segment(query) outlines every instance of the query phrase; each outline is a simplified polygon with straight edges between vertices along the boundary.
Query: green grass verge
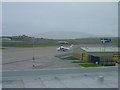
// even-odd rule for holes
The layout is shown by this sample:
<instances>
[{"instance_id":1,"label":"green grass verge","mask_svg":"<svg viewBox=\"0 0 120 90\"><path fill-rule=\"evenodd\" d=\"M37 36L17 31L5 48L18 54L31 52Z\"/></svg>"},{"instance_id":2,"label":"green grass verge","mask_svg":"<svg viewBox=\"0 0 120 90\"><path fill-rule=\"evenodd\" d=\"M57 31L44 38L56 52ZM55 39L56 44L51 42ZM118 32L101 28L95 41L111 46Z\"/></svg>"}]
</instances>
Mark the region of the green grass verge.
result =
<instances>
[{"instance_id":1,"label":"green grass verge","mask_svg":"<svg viewBox=\"0 0 120 90\"><path fill-rule=\"evenodd\" d=\"M80 59L73 57L75 56L71 56L67 57L61 58L63 60L78 60Z\"/></svg>"},{"instance_id":2,"label":"green grass verge","mask_svg":"<svg viewBox=\"0 0 120 90\"><path fill-rule=\"evenodd\" d=\"M85 61L72 61L72 63L89 63L91 62Z\"/></svg>"},{"instance_id":3,"label":"green grass verge","mask_svg":"<svg viewBox=\"0 0 120 90\"><path fill-rule=\"evenodd\" d=\"M80 66L85 67L101 67L103 65L93 64L79 64Z\"/></svg>"}]
</instances>

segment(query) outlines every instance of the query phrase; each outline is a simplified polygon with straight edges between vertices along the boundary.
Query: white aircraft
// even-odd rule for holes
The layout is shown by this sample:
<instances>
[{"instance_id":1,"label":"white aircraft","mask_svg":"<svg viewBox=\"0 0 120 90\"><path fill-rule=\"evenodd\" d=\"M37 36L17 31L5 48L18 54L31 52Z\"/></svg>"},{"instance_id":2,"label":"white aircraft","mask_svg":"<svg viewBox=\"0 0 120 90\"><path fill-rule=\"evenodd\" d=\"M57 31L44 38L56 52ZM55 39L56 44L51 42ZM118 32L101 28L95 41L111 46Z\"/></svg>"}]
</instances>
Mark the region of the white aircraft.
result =
<instances>
[{"instance_id":1,"label":"white aircraft","mask_svg":"<svg viewBox=\"0 0 120 90\"><path fill-rule=\"evenodd\" d=\"M69 49L73 47L73 43L70 47L66 47L60 46L58 49L57 47L57 51L64 51L71 50Z\"/></svg>"}]
</instances>

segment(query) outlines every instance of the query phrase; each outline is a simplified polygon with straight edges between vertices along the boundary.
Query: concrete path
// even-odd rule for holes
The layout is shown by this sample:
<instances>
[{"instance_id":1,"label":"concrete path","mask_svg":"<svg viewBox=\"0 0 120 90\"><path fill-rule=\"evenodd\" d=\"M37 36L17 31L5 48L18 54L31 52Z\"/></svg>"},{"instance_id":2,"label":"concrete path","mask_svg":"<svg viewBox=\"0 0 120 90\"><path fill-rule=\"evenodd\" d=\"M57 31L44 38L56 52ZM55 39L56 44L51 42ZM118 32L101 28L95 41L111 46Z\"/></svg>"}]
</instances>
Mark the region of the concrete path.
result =
<instances>
[{"instance_id":1,"label":"concrete path","mask_svg":"<svg viewBox=\"0 0 120 90\"><path fill-rule=\"evenodd\" d=\"M2 84L4 85L1 87L6 88L118 88L118 74L117 67L100 67L98 68L74 68L50 69L36 70L18 71L4 71L2 80L3 78Z\"/></svg>"}]
</instances>

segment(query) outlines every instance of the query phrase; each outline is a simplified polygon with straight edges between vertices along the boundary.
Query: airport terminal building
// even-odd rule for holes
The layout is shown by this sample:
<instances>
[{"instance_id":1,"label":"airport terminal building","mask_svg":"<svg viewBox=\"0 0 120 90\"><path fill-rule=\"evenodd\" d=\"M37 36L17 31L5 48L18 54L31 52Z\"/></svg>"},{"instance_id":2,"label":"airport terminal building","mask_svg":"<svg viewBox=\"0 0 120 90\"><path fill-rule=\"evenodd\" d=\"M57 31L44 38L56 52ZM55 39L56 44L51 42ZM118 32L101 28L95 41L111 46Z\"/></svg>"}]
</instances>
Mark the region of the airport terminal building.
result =
<instances>
[{"instance_id":1,"label":"airport terminal building","mask_svg":"<svg viewBox=\"0 0 120 90\"><path fill-rule=\"evenodd\" d=\"M84 47L79 47L81 46L74 48L73 51L73 55L81 60L86 60L94 63L103 64L115 64L117 61L117 64L120 60L119 48L117 47L104 47L100 46L94 47L88 47L90 46L86 47L88 46Z\"/></svg>"}]
</instances>

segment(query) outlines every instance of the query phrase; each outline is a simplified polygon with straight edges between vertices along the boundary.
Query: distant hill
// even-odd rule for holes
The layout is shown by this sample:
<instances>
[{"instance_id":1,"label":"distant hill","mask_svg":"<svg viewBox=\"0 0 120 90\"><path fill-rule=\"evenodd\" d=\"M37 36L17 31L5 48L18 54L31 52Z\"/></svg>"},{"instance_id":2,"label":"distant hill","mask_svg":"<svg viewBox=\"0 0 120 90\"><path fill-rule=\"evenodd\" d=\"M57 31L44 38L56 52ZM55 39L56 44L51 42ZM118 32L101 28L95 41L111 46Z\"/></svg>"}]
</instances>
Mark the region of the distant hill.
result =
<instances>
[{"instance_id":1,"label":"distant hill","mask_svg":"<svg viewBox=\"0 0 120 90\"><path fill-rule=\"evenodd\" d=\"M96 37L102 37L99 35L90 34L81 32L67 31L53 31L51 32L47 32L33 35L35 36L33 37L40 37L52 39L76 39L83 38ZM103 35L102 34L102 36L103 36Z\"/></svg>"}]
</instances>

